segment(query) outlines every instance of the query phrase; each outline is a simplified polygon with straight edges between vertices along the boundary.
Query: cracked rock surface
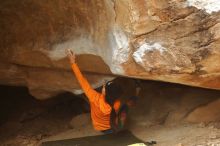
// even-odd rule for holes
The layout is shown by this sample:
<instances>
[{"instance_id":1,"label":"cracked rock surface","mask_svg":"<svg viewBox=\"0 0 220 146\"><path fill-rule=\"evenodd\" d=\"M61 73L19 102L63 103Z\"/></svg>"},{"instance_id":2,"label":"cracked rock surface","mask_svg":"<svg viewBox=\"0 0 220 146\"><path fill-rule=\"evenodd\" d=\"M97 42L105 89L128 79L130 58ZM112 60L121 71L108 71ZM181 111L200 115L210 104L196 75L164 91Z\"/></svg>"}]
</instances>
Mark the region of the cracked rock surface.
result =
<instances>
[{"instance_id":1,"label":"cracked rock surface","mask_svg":"<svg viewBox=\"0 0 220 146\"><path fill-rule=\"evenodd\" d=\"M98 87L106 80L111 80L116 75L178 83L206 88L216 89L220 89L220 14L217 0L211 0L207 5L207 0L92 0L94 1L82 0L67 1L59 0L48 1L40 0L3 0L0 5L0 61L0 84L8 85L25 86L29 88L30 93L39 99L46 99L63 92L68 91L76 94L81 93L79 86L70 69L70 66L65 54L65 49L70 47L77 55L77 61L86 76L91 83L93 87Z\"/></svg>"}]
</instances>

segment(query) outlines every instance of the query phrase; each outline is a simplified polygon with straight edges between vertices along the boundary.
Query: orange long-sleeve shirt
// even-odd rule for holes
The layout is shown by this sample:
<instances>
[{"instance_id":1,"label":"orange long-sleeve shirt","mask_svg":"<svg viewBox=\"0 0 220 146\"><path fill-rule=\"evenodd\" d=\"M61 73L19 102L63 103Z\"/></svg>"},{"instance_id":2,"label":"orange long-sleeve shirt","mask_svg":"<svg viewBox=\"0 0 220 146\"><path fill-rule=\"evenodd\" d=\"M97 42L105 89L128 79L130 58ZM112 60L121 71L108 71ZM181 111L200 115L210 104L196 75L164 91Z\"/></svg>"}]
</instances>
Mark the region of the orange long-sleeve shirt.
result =
<instances>
[{"instance_id":1,"label":"orange long-sleeve shirt","mask_svg":"<svg viewBox=\"0 0 220 146\"><path fill-rule=\"evenodd\" d=\"M72 69L81 87L88 98L90 103L91 111L91 115L92 121L94 128L95 129L99 131L106 130L111 128L110 123L110 114L112 109L110 105L105 101L105 95L102 94L93 89L90 85L86 79L82 74L77 64L75 63L73 64L72 65ZM118 101L114 104L114 108L116 111L118 110L120 106L120 102Z\"/></svg>"}]
</instances>

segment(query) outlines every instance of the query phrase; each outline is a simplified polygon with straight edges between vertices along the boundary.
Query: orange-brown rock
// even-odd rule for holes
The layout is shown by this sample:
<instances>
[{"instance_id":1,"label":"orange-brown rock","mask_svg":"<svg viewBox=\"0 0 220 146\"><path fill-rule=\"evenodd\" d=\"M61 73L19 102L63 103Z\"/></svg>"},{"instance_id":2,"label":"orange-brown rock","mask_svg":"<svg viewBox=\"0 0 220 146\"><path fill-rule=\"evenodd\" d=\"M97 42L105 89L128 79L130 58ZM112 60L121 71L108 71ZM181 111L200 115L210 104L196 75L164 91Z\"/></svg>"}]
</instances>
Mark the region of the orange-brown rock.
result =
<instances>
[{"instance_id":1,"label":"orange-brown rock","mask_svg":"<svg viewBox=\"0 0 220 146\"><path fill-rule=\"evenodd\" d=\"M191 0L95 0L91 1L87 0L77 0L71 1L55 0L51 1L37 0L3 0L0 5L0 62L0 84L22 86L27 86L32 94L39 99L45 99L64 91L69 91L75 93L80 89L74 77L71 72L65 53L65 49L69 48L73 50L77 55L79 65L93 85L95 87L100 86L104 80L110 80L116 75L132 77L144 79L158 80L215 89L220 89L220 18L220 14L217 1L207 4L205 0L197 0L201 3L195 3ZM209 6L217 5L212 10Z\"/></svg>"}]
</instances>

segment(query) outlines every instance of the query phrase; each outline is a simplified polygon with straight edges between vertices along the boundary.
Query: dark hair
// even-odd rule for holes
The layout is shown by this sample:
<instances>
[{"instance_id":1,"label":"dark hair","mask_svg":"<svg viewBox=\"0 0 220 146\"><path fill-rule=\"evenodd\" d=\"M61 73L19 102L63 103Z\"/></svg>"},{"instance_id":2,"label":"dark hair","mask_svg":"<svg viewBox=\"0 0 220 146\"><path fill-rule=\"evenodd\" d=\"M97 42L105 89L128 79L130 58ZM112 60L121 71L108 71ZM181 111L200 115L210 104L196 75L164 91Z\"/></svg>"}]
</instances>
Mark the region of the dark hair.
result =
<instances>
[{"instance_id":1,"label":"dark hair","mask_svg":"<svg viewBox=\"0 0 220 146\"><path fill-rule=\"evenodd\" d=\"M112 106L113 106L114 103L116 99L117 99L121 96L123 92L121 87L117 84L111 81L110 81L106 83L106 88L105 86L106 90L106 96L105 98L106 102Z\"/></svg>"}]
</instances>

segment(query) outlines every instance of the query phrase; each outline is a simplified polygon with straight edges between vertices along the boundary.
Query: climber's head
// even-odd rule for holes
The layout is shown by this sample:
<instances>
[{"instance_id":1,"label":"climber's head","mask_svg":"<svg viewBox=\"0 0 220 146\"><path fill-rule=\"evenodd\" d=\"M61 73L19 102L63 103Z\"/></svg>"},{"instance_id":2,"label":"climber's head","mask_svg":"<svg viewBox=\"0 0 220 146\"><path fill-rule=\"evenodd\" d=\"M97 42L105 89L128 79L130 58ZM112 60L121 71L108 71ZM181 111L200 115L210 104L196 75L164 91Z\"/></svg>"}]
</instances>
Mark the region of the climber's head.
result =
<instances>
[{"instance_id":1,"label":"climber's head","mask_svg":"<svg viewBox=\"0 0 220 146\"><path fill-rule=\"evenodd\" d=\"M106 92L106 96L105 98L107 103L110 103L108 104L113 105L114 101L119 98L122 94L123 93L122 89L119 85L112 81L108 81L110 82L107 82L105 88Z\"/></svg>"}]
</instances>

